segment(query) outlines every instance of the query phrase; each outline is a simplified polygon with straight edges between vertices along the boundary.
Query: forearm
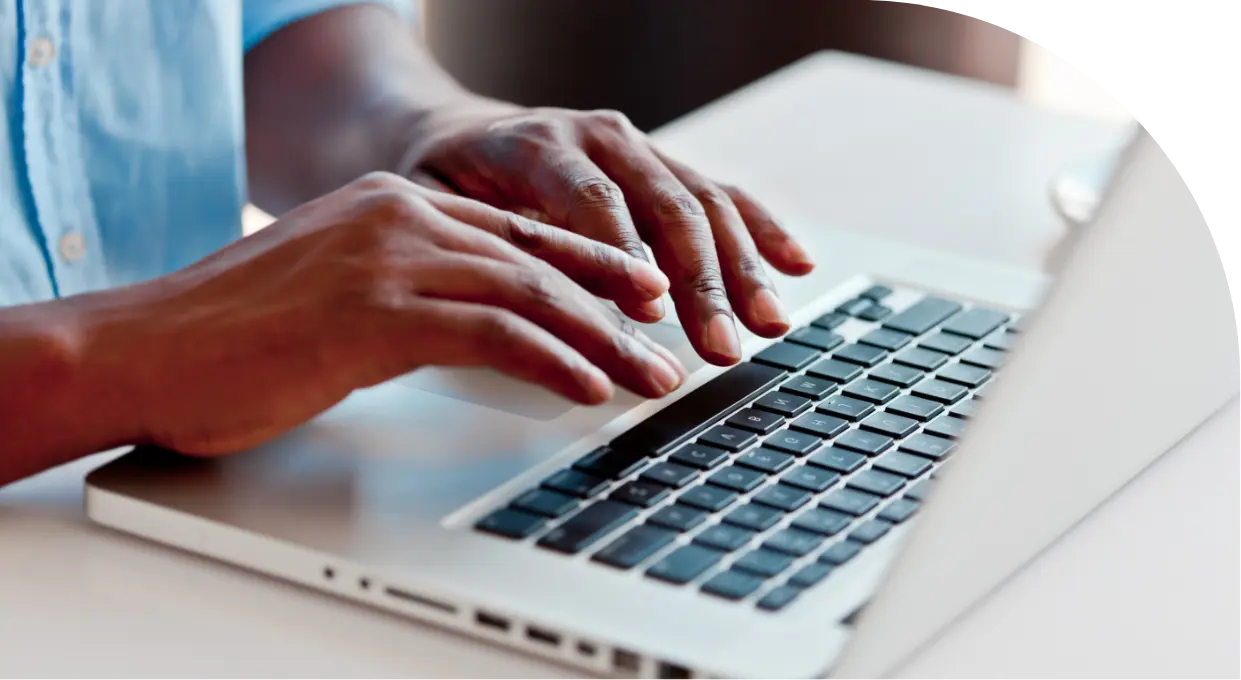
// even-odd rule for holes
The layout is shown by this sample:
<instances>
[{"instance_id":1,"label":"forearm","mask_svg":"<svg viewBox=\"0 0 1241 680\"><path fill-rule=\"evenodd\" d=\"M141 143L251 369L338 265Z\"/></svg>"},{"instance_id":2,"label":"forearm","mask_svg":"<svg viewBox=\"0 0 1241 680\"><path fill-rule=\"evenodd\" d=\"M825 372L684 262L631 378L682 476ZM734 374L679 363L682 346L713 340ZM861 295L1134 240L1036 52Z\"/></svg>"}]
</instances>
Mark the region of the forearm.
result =
<instances>
[{"instance_id":1,"label":"forearm","mask_svg":"<svg viewBox=\"0 0 1241 680\"><path fill-rule=\"evenodd\" d=\"M0 429L5 439L0 449L0 486L84 455L140 440L122 383L111 379L119 365L120 347L108 347L107 319L115 317L115 302L104 293L16 307L0 308Z\"/></svg>"},{"instance_id":2,"label":"forearm","mask_svg":"<svg viewBox=\"0 0 1241 680\"><path fill-rule=\"evenodd\" d=\"M422 116L448 103L471 97L437 66L409 26L389 9L376 5L361 4L324 12L281 29L249 52L245 60L245 92L249 183L252 200L266 211L278 214L340 186L371 170L395 170L405 150L392 141L404 139Z\"/></svg>"}]
</instances>

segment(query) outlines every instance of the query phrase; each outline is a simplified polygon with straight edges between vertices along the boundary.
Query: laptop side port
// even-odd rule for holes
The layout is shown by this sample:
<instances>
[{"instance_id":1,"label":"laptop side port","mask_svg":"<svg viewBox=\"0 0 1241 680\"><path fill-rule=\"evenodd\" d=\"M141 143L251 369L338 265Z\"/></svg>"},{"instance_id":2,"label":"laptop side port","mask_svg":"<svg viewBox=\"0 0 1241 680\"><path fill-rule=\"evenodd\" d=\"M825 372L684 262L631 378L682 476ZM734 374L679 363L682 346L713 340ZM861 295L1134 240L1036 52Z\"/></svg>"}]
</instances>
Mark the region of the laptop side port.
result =
<instances>
[{"instance_id":1,"label":"laptop side port","mask_svg":"<svg viewBox=\"0 0 1241 680\"><path fill-rule=\"evenodd\" d=\"M543 644L556 647L560 646L561 642L561 636L557 633L533 626L526 627L526 637L530 640Z\"/></svg>"},{"instance_id":2,"label":"laptop side port","mask_svg":"<svg viewBox=\"0 0 1241 680\"><path fill-rule=\"evenodd\" d=\"M634 652L625 649L615 648L612 654L612 662L613 670L628 677L634 677L640 670L641 660L640 656Z\"/></svg>"},{"instance_id":3,"label":"laptop side port","mask_svg":"<svg viewBox=\"0 0 1241 680\"><path fill-rule=\"evenodd\" d=\"M477 610L475 614L475 622L481 627L490 629L499 632L508 632L511 627L511 621L507 618L481 610Z\"/></svg>"},{"instance_id":4,"label":"laptop side port","mask_svg":"<svg viewBox=\"0 0 1241 680\"><path fill-rule=\"evenodd\" d=\"M656 677L662 679L687 679L692 677L690 670L683 666L664 661L658 664Z\"/></svg>"}]
</instances>

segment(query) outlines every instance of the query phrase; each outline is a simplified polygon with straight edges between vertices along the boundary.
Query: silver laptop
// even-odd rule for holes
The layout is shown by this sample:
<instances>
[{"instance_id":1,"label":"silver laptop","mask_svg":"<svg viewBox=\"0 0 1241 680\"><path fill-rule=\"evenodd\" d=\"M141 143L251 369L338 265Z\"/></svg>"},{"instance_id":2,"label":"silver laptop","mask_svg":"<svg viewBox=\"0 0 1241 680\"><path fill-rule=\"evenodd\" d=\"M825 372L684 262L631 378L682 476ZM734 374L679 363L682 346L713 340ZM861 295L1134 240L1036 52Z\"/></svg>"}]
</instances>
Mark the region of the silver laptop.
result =
<instances>
[{"instance_id":1,"label":"silver laptop","mask_svg":"<svg viewBox=\"0 0 1241 680\"><path fill-rule=\"evenodd\" d=\"M886 674L1239 392L1237 342L1229 291L1210 235L1185 185L1156 144L1140 130L1126 151L1094 221L1080 231L1053 287L1042 276L846 232L800 228L821 263L814 276L781 286L794 311L795 330L781 341L747 337L744 363L726 370L698 362L675 322L650 328L693 372L686 387L659 401L620 396L604 407L583 408L484 371L425 370L365 391L274 443L224 460L191 460L158 450L136 450L89 475L86 502L90 518L109 527L600 674L658 677L802 677Z\"/></svg>"}]
</instances>

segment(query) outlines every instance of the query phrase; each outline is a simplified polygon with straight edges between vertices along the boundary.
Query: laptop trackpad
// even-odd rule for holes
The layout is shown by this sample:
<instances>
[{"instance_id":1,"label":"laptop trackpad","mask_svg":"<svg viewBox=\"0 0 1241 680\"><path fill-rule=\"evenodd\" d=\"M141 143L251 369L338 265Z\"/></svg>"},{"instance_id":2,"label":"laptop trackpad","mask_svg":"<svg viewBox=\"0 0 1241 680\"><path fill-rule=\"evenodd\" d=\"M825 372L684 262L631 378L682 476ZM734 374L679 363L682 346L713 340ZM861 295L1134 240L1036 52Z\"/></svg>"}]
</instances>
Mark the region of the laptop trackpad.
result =
<instances>
[{"instance_id":1,"label":"laptop trackpad","mask_svg":"<svg viewBox=\"0 0 1241 680\"><path fill-rule=\"evenodd\" d=\"M554 420L574 408L576 404L545 389L531 385L486 368L427 368L398 379L398 384L519 416L542 421ZM680 326L664 323L641 325L642 330L653 340L669 349L691 372L702 366L704 362L696 355Z\"/></svg>"}]
</instances>

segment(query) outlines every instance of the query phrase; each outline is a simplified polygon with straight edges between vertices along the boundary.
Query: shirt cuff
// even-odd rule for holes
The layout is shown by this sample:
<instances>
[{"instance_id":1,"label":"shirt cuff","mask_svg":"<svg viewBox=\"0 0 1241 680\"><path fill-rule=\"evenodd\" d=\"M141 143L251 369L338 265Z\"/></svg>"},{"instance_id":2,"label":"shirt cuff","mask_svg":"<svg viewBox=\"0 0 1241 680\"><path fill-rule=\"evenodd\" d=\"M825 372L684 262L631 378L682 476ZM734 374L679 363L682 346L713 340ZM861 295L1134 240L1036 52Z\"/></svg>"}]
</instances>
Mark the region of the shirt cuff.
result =
<instances>
[{"instance_id":1,"label":"shirt cuff","mask_svg":"<svg viewBox=\"0 0 1241 680\"><path fill-rule=\"evenodd\" d=\"M266 38L280 29L297 21L333 8L366 3L384 6L394 10L404 21L412 23L416 18L416 0L243 0L243 10L242 25L244 50L248 51Z\"/></svg>"}]
</instances>

